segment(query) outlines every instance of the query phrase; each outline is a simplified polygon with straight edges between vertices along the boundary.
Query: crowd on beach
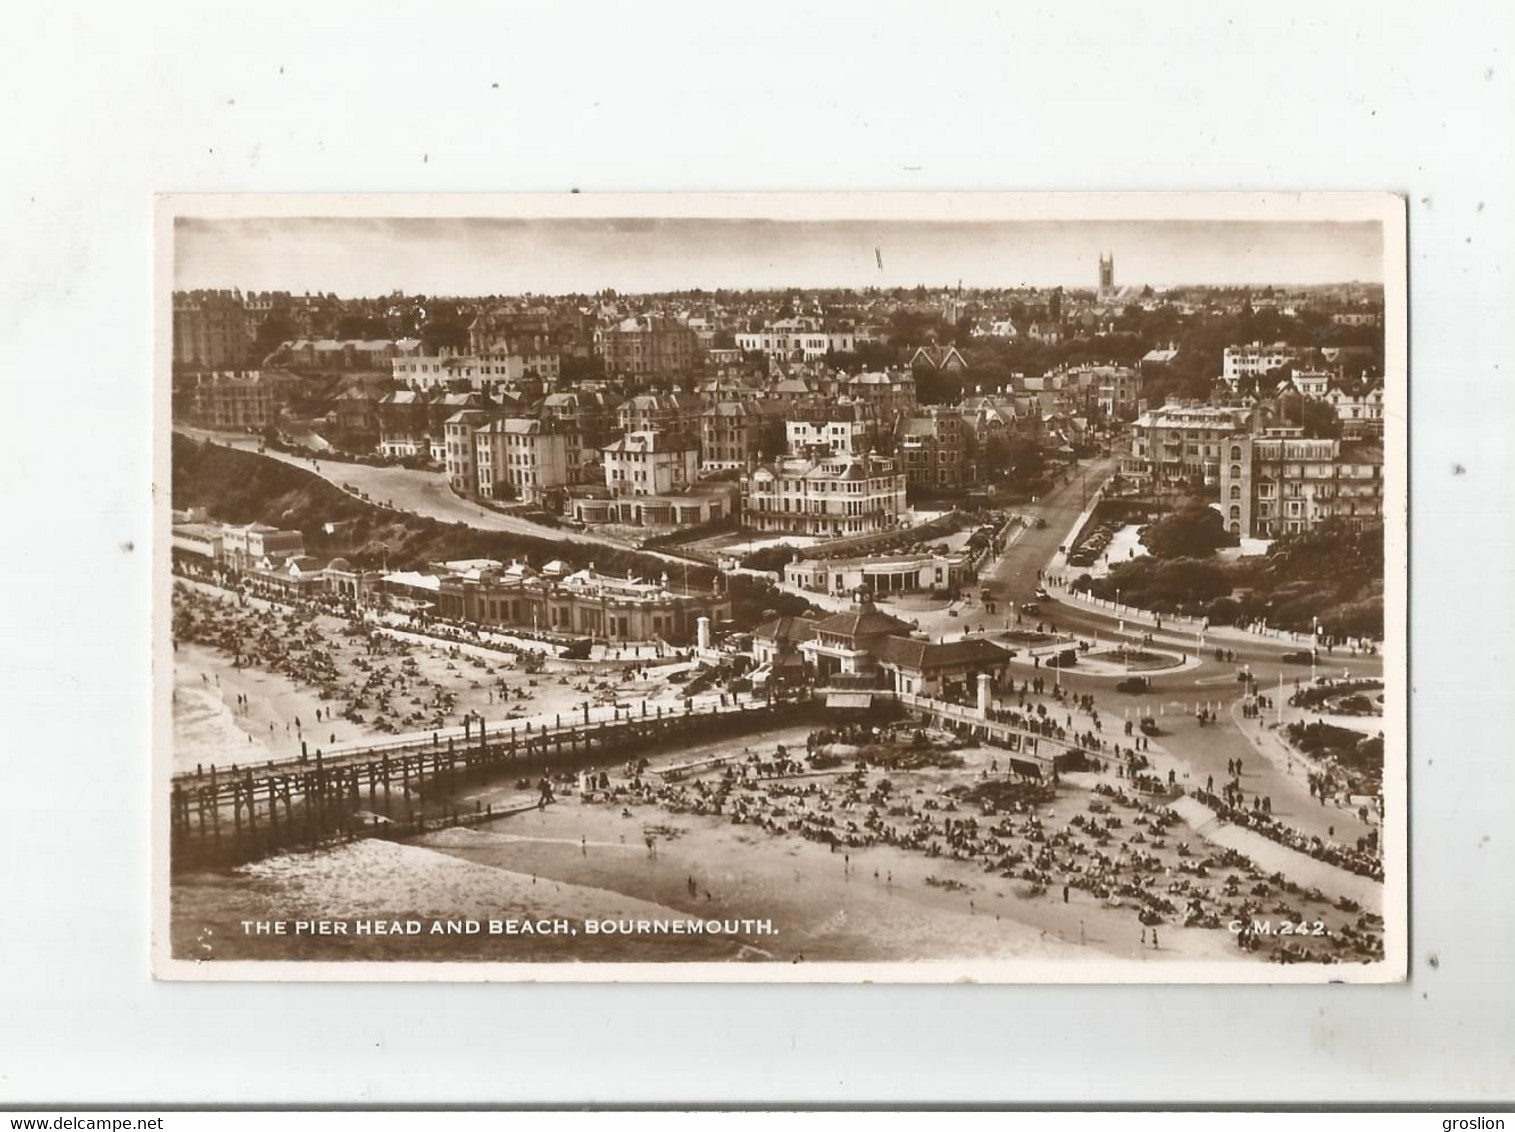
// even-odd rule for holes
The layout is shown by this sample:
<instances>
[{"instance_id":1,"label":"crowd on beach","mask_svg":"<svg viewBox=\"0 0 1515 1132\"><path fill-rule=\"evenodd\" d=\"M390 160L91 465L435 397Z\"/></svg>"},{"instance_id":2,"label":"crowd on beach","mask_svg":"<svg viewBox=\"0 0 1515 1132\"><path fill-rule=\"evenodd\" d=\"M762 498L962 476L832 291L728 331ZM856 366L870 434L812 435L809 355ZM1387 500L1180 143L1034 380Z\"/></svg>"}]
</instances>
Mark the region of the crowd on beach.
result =
<instances>
[{"instance_id":1,"label":"crowd on beach","mask_svg":"<svg viewBox=\"0 0 1515 1132\"><path fill-rule=\"evenodd\" d=\"M174 640L208 645L227 658L234 669L255 668L279 674L312 691L319 699L337 702L331 708L318 708L315 723L339 718L380 731L399 731L446 726L458 712L458 693L422 672L415 655L421 647L376 630L373 626L351 619L339 628L322 622L323 609L318 605L277 606L249 600L245 595L211 595L199 590L183 589L176 593L173 622ZM486 661L455 655L446 662L453 671L472 662L486 677L491 670ZM303 737L306 724L296 716L292 723L298 736Z\"/></svg>"},{"instance_id":2,"label":"crowd on beach","mask_svg":"<svg viewBox=\"0 0 1515 1132\"><path fill-rule=\"evenodd\" d=\"M1240 802L1229 784L1220 795L1209 790L1191 790L1194 797L1214 811L1224 820L1259 833L1274 841L1319 860L1362 876L1382 882L1384 874L1383 863L1378 852L1378 837L1376 829L1356 839L1355 845L1351 847L1321 838L1317 835L1308 835L1275 819L1271 813L1271 805L1262 805L1255 801L1250 807Z\"/></svg>"},{"instance_id":3,"label":"crowd on beach","mask_svg":"<svg viewBox=\"0 0 1515 1132\"><path fill-rule=\"evenodd\" d=\"M958 863L1013 883L1020 898L1070 901L1076 892L1120 916L1131 916L1143 946L1158 947L1158 931L1164 925L1229 930L1242 950L1260 946L1256 934L1234 927L1261 918L1297 921L1332 919L1332 933L1308 953L1297 944L1268 943L1270 958L1360 962L1382 955L1381 921L1372 913L1335 904L1319 891L1303 889L1280 874L1267 875L1233 849L1195 849L1178 831L1182 819L1166 805L1172 797L1151 774L1124 782L1101 776L1092 789L1070 788L1053 777L1040 781L1010 778L997 750L977 754L978 767L956 776L896 761L896 756L923 746L920 728L860 728L813 732L804 755L780 747L770 755L747 750L729 760L718 760L696 777L665 777L640 758L627 764L618 777L602 773L581 784L586 802L620 807L623 818L634 818L633 807L654 806L668 812L721 817L778 836L797 836L826 845L849 874L864 867L851 856L880 845ZM928 744L953 749L962 740L933 732ZM881 882L892 887L907 883L886 867ZM938 878L936 888L967 888ZM1312 904L1326 909L1307 916L1303 909Z\"/></svg>"},{"instance_id":4,"label":"crowd on beach","mask_svg":"<svg viewBox=\"0 0 1515 1132\"><path fill-rule=\"evenodd\" d=\"M278 674L332 705L318 708L313 722L294 716L285 724L291 738L335 742L338 735L327 726L339 720L361 727L365 733L393 733L441 728L462 723L486 706L497 706L507 717L525 712L544 658L480 655L453 645L418 642L367 621L335 617L324 601L283 605L262 601L244 594L181 586L175 592L173 626L174 643L197 643L214 649L235 670L251 668ZM239 692L234 706L240 713L247 708L247 697ZM574 689L592 695L591 680Z\"/></svg>"},{"instance_id":5,"label":"crowd on beach","mask_svg":"<svg viewBox=\"0 0 1515 1132\"><path fill-rule=\"evenodd\" d=\"M665 670L651 657L597 674L529 649L503 647L485 634L430 623L420 640L392 624L360 618L325 599L269 601L244 592L181 583L174 591L173 641L211 647L234 671L253 669L278 674L324 703L314 709L313 719L286 711L282 725L269 721L269 743L298 742L313 755L356 729L362 736L433 731L483 718L484 711L508 720L543 710L570 712L666 688ZM230 703L238 717L251 715L251 697L240 691ZM227 762L239 759L236 751L227 751Z\"/></svg>"}]
</instances>

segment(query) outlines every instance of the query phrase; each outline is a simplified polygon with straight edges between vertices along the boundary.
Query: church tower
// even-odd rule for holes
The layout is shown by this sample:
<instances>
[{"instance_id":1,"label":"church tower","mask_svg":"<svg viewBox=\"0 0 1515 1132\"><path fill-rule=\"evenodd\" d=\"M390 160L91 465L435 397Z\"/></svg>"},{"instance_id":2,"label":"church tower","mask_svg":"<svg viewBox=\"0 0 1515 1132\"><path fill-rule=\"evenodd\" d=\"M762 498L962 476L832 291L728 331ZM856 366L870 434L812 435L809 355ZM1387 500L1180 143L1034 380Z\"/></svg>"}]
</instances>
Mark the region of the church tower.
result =
<instances>
[{"instance_id":1,"label":"church tower","mask_svg":"<svg viewBox=\"0 0 1515 1132\"><path fill-rule=\"evenodd\" d=\"M1115 288L1113 252L1100 255L1099 266L1099 283L1098 290L1100 297L1105 298L1114 294Z\"/></svg>"}]
</instances>

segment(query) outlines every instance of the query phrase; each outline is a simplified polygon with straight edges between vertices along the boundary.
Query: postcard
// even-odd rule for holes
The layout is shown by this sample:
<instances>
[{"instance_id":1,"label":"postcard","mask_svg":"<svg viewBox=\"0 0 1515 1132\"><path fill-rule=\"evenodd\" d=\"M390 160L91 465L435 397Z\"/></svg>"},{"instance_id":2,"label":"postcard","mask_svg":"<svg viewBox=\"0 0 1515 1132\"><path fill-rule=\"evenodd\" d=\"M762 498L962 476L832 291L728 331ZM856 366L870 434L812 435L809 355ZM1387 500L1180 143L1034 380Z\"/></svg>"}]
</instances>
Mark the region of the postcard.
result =
<instances>
[{"instance_id":1,"label":"postcard","mask_svg":"<svg viewBox=\"0 0 1515 1132\"><path fill-rule=\"evenodd\" d=\"M183 980L1243 983L1395 982L1405 978L1407 941L1407 315L1405 203L1393 194L961 194L163 196L156 231L155 974Z\"/></svg>"}]
</instances>

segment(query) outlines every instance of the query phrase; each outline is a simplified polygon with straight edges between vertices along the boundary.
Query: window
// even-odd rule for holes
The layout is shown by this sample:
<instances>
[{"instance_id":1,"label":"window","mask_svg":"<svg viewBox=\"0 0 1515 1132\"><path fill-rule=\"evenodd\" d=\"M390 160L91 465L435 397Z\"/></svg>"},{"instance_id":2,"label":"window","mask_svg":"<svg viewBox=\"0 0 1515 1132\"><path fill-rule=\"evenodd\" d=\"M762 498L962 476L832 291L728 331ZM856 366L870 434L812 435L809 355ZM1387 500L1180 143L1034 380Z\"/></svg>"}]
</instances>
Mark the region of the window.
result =
<instances>
[{"instance_id":1,"label":"window","mask_svg":"<svg viewBox=\"0 0 1515 1132\"><path fill-rule=\"evenodd\" d=\"M1239 446L1233 445L1230 452L1230 457L1232 461L1239 461L1241 458L1241 450ZM1238 473L1233 469L1232 475L1237 475Z\"/></svg>"},{"instance_id":2,"label":"window","mask_svg":"<svg viewBox=\"0 0 1515 1132\"><path fill-rule=\"evenodd\" d=\"M1241 470L1239 464L1232 464L1230 467L1230 477L1233 479L1239 479L1241 476Z\"/></svg>"}]
</instances>

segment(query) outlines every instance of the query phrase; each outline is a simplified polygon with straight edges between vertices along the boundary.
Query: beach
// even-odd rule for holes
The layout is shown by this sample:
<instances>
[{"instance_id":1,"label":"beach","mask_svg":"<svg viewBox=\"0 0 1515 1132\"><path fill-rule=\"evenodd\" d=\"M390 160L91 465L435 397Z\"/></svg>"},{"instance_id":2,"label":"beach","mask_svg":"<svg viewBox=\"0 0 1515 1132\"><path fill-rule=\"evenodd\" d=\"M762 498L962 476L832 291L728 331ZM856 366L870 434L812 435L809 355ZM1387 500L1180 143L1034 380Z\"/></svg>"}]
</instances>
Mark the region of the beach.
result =
<instances>
[{"instance_id":1,"label":"beach","mask_svg":"<svg viewBox=\"0 0 1515 1132\"><path fill-rule=\"evenodd\" d=\"M431 832L407 844L365 841L311 853L286 854L224 873L189 874L176 881L173 931L179 953L210 959L389 959L533 962L710 960L787 962L916 960L1231 961L1252 959L1223 925L1184 926L1179 916L1164 916L1159 931L1140 918L1141 901L1076 879L1068 888L1035 882L971 855L936 855L888 842L845 847L717 814L593 794L589 800L562 782L555 803L474 826ZM487 915L565 917L577 925L593 917L754 919L772 921L773 934L737 933L712 937L558 935L544 937L266 938L239 932L240 920L274 917L459 917ZM1165 835L1139 811L1124 811L1128 819L1097 833L1108 858L1140 863L1129 875L1155 892L1246 891L1267 881L1233 851L1202 889L1192 862L1234 840L1223 823L1210 823L1211 846L1172 815L1177 835ZM1034 838L1044 838L1068 869L1088 850L1075 842L1091 814L1112 809L1092 774L1061 786L1049 804L1013 823ZM962 765L889 771L898 798L913 798L920 814L953 803L949 786L979 780L1004 752L968 746L950 752ZM804 747L810 727L796 727L733 743L713 743L655 755L643 773L720 756L764 761ZM527 805L534 794L513 781L493 781L461 787L450 800L504 807ZM840 799L842 771L752 786L753 798L778 784ZM1313 904L1295 895L1300 915L1324 919L1337 931L1355 918L1323 898ZM614 767L615 782L633 768Z\"/></svg>"},{"instance_id":2,"label":"beach","mask_svg":"<svg viewBox=\"0 0 1515 1132\"><path fill-rule=\"evenodd\" d=\"M213 585L180 579L175 586L174 719L173 769L176 773L302 754L302 740L310 752L390 740L403 733L459 731L466 718L483 719L493 725L528 719L551 721L608 701L682 704L682 690L669 679L689 669L687 664L584 663L544 657L532 672L517 654L480 645L441 640L380 623L355 625L327 611L290 608L255 599L241 599Z\"/></svg>"}]
</instances>

